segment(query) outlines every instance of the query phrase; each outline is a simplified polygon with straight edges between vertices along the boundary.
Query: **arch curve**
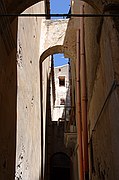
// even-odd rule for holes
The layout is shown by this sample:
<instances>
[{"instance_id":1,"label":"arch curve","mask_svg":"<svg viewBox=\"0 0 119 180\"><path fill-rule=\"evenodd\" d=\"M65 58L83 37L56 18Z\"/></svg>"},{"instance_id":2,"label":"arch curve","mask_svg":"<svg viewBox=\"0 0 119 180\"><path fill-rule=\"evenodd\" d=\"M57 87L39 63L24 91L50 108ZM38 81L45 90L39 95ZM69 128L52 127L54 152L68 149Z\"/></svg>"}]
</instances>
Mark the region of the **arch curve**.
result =
<instances>
[{"instance_id":1,"label":"arch curve","mask_svg":"<svg viewBox=\"0 0 119 180\"><path fill-rule=\"evenodd\" d=\"M6 0L5 0L6 4L5 2L7 8L7 12L10 13L16 13L20 14L21 13L31 6L39 2L44 1L42 0L24 0L26 1L22 0L16 0L18 1L14 0L10 1L11 2L6 2Z\"/></svg>"},{"instance_id":2,"label":"arch curve","mask_svg":"<svg viewBox=\"0 0 119 180\"><path fill-rule=\"evenodd\" d=\"M49 48L43 52L40 58L40 63L41 63L49 56L53 54L64 53L64 50L63 45L55 45L57 46L53 46Z\"/></svg>"},{"instance_id":3,"label":"arch curve","mask_svg":"<svg viewBox=\"0 0 119 180\"><path fill-rule=\"evenodd\" d=\"M117 0L111 0L103 1L99 0L101 1L97 0L80 0L87 3L93 7L98 13L103 13L103 12L105 8L105 6L108 6L110 4L119 4L119 1Z\"/></svg>"}]
</instances>

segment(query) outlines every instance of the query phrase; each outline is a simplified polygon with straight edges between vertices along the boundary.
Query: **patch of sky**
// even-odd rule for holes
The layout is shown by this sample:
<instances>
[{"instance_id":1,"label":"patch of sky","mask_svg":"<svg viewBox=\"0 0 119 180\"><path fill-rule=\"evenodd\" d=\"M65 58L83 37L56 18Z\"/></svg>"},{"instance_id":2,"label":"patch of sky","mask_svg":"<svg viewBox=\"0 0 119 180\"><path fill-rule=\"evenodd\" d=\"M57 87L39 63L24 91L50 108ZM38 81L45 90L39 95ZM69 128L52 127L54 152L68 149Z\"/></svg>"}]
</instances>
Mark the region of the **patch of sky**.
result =
<instances>
[{"instance_id":1,"label":"patch of sky","mask_svg":"<svg viewBox=\"0 0 119 180\"><path fill-rule=\"evenodd\" d=\"M50 13L53 14L68 14L70 7L70 0L50 0ZM54 56L53 54L54 60L54 65L55 67L60 66L67 64L68 64L69 59L68 58L64 58L64 55L62 54L55 54ZM67 17L53 17L50 19L62 19Z\"/></svg>"},{"instance_id":2,"label":"patch of sky","mask_svg":"<svg viewBox=\"0 0 119 180\"><path fill-rule=\"evenodd\" d=\"M64 58L64 54L55 54L53 55L54 63L54 67L66 65L64 64L68 64L69 60L69 58Z\"/></svg>"},{"instance_id":3,"label":"patch of sky","mask_svg":"<svg viewBox=\"0 0 119 180\"><path fill-rule=\"evenodd\" d=\"M50 13L53 14L68 14L70 7L70 0L50 0L50 9L51 9ZM60 19L65 18L67 17L53 17L50 19Z\"/></svg>"}]
</instances>

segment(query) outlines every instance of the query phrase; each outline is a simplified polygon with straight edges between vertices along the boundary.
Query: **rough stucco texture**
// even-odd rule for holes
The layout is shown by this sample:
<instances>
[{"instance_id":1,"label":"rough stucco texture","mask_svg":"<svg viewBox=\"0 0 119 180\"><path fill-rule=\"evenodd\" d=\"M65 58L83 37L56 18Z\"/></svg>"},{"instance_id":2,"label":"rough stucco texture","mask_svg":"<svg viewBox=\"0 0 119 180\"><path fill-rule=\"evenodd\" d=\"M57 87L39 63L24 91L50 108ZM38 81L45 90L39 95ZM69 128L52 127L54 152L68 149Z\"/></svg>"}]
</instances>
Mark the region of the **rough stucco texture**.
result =
<instances>
[{"instance_id":1,"label":"rough stucco texture","mask_svg":"<svg viewBox=\"0 0 119 180\"><path fill-rule=\"evenodd\" d=\"M85 36L86 52L87 74L88 98L88 117L89 137L89 141L92 137L92 143L93 149L92 158L90 162L90 167L93 166L93 172L89 175L95 180L105 179L107 180L118 179L119 176L118 171L119 165L118 160L119 158L118 153L119 149L118 140L119 136L117 130L119 126L118 119L119 114L118 111L118 102L117 89L113 90L113 91L107 102L103 111L99 119L98 118L100 112L114 81L115 77L119 76L114 76L116 71L115 64L117 64L117 57L116 52L114 55L114 48L118 43L118 38L114 29L114 25L111 23L111 19L107 19L102 21L101 23L101 19L90 18L85 20ZM91 7L87 5L85 11L94 13L94 11ZM113 35L109 32L114 32Z\"/></svg>"},{"instance_id":2,"label":"rough stucco texture","mask_svg":"<svg viewBox=\"0 0 119 180\"><path fill-rule=\"evenodd\" d=\"M40 31L42 19L40 18L35 17L31 18L19 18L18 23L18 29L17 52L17 75L18 79L17 98L17 147L16 152L17 150L16 157L16 180L20 179L29 180L39 180L40 176L41 162L41 130L40 107L40 92L39 88L40 88L39 65L40 53L39 55L40 49ZM44 8L43 3L39 3L25 11L27 13L33 13L42 12Z\"/></svg>"}]
</instances>

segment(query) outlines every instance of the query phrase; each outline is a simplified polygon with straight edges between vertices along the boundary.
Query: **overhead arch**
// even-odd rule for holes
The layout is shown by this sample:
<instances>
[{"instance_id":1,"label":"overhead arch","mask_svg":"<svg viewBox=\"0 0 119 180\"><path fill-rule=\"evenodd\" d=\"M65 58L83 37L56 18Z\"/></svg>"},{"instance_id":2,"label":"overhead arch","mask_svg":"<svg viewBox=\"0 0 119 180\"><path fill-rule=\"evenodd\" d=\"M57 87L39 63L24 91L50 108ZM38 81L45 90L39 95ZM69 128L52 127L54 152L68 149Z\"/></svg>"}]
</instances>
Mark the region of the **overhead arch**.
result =
<instances>
[{"instance_id":1,"label":"overhead arch","mask_svg":"<svg viewBox=\"0 0 119 180\"><path fill-rule=\"evenodd\" d=\"M100 12L100 9L98 3L97 4L95 0L80 0L86 2L87 3L91 6L98 12Z\"/></svg>"},{"instance_id":2,"label":"overhead arch","mask_svg":"<svg viewBox=\"0 0 119 180\"><path fill-rule=\"evenodd\" d=\"M14 14L18 15L23 12L28 8L40 2L43 2L44 1L45 5L45 12L46 14L50 14L50 4L49 0L2 0L0 2L0 9L3 14ZM11 16L10 19L11 23L15 18L16 16Z\"/></svg>"},{"instance_id":3,"label":"overhead arch","mask_svg":"<svg viewBox=\"0 0 119 180\"><path fill-rule=\"evenodd\" d=\"M99 0L101 1L97 0L80 0L85 2L92 6L96 11L97 9L97 12L102 13L104 10L106 5L107 6L110 4L117 4L118 3L119 5L119 1L117 0Z\"/></svg>"},{"instance_id":4,"label":"overhead arch","mask_svg":"<svg viewBox=\"0 0 119 180\"><path fill-rule=\"evenodd\" d=\"M5 2L8 14L9 13L15 13L19 14L23 12L24 10L33 5L41 1L44 1L42 0L24 0L26 1L22 0L16 0L18 1L14 0L10 1L5 0Z\"/></svg>"},{"instance_id":5,"label":"overhead arch","mask_svg":"<svg viewBox=\"0 0 119 180\"><path fill-rule=\"evenodd\" d=\"M51 47L44 51L41 56L40 59L40 63L41 63L49 56L53 54L64 53L64 50L63 45L58 45Z\"/></svg>"},{"instance_id":6,"label":"overhead arch","mask_svg":"<svg viewBox=\"0 0 119 180\"><path fill-rule=\"evenodd\" d=\"M69 20L63 20L59 19L54 21L52 20L46 20L43 25L43 32L46 31L43 35L44 39L43 41L42 39L42 45L40 58L40 62L41 64L44 60L45 59L49 56L53 54L62 53L64 53L64 51L66 48L64 44L64 41L65 37L68 24Z\"/></svg>"}]
</instances>

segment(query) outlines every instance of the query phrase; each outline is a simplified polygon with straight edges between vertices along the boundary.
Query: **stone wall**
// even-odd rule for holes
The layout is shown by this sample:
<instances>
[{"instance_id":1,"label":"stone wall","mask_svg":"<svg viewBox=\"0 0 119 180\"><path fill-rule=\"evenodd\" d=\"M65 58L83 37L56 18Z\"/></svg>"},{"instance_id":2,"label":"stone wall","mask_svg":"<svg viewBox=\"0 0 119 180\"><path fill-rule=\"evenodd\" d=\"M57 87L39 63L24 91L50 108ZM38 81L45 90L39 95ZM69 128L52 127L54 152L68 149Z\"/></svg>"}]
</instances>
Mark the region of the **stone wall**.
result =
<instances>
[{"instance_id":1,"label":"stone wall","mask_svg":"<svg viewBox=\"0 0 119 180\"><path fill-rule=\"evenodd\" d=\"M119 175L117 170L119 166L118 155L119 148L118 141L118 130L119 125L118 120L119 113L118 112L118 96L117 92L118 88L113 86L115 81L118 81L118 71L116 65L118 68L118 60L117 56L118 48L118 35L114 22L111 18L103 18L105 19L97 18L85 18L85 48L86 54L87 76L87 80L88 102L88 117L89 139L89 143L93 142L92 143L90 148L91 152L90 157L90 178L95 179L106 179L110 180L114 179L118 179ZM91 6L87 5L85 7L85 12L90 13L97 13ZM113 50L116 49L116 51Z\"/></svg>"}]
</instances>

